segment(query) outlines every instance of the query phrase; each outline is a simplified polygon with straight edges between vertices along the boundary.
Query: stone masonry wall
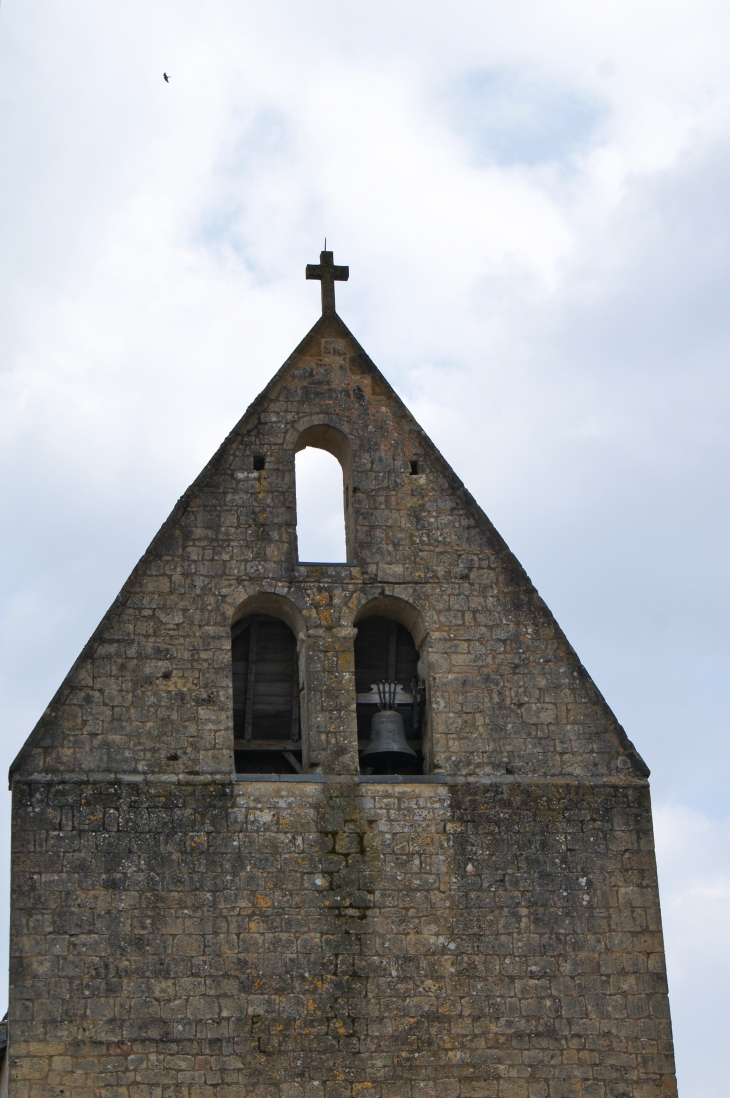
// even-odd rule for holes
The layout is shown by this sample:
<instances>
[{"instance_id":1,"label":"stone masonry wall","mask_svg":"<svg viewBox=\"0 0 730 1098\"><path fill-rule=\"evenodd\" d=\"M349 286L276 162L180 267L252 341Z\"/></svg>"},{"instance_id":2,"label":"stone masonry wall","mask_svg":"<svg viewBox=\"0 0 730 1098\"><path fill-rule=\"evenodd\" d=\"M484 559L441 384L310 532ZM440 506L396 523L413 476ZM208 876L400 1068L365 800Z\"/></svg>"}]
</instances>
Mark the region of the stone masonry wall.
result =
<instances>
[{"instance_id":1,"label":"stone masonry wall","mask_svg":"<svg viewBox=\"0 0 730 1098\"><path fill-rule=\"evenodd\" d=\"M448 785L341 780L264 783L185 777L166 781L129 777L121 781L16 781L14 792L13 935L11 1006L12 1098L668 1098L675 1093L648 789L644 782L535 781L515 777Z\"/></svg>"},{"instance_id":2,"label":"stone masonry wall","mask_svg":"<svg viewBox=\"0 0 730 1098\"><path fill-rule=\"evenodd\" d=\"M13 765L12 963L9 1032L13 1098L669 1098L675 1091L646 768L508 547L338 317L319 321L177 505L97 629ZM293 628L299 645L304 774L284 782L234 779L230 624L251 612L277 614ZM413 633L426 686L425 775L418 780L359 780L353 647L359 622L371 612L397 619ZM296 543L295 453L307 443L330 449L343 463L348 564L300 563Z\"/></svg>"},{"instance_id":3,"label":"stone masonry wall","mask_svg":"<svg viewBox=\"0 0 730 1098\"><path fill-rule=\"evenodd\" d=\"M455 774L597 775L647 772L533 586L496 531L339 319L324 317L256 402L176 508L95 633L16 763L14 773L212 773L233 770L230 625L247 600L274 595L287 610L300 642L304 706L305 761L330 773L351 774L358 769L352 646L358 615L376 597L394 600L412 615L429 702L425 747L429 767ZM308 565L297 562L294 454L305 438L336 450L343 465L350 564L337 566ZM265 456L265 470L254 470L253 455Z\"/></svg>"}]
</instances>

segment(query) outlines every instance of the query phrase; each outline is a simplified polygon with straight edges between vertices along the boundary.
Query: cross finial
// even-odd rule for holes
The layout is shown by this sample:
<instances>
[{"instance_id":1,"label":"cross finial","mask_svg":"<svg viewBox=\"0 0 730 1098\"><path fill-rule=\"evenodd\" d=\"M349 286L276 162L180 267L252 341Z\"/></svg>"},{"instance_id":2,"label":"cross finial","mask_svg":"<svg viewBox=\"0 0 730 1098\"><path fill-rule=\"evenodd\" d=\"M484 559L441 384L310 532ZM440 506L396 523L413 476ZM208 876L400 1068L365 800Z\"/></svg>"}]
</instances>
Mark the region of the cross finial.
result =
<instances>
[{"instance_id":1,"label":"cross finial","mask_svg":"<svg viewBox=\"0 0 730 1098\"><path fill-rule=\"evenodd\" d=\"M311 280L319 280L321 284L322 315L330 315L336 313L334 281L347 281L349 277L349 266L335 266L333 260L333 252L325 250L320 253L320 261L318 265L310 264L306 265L306 279Z\"/></svg>"}]
</instances>

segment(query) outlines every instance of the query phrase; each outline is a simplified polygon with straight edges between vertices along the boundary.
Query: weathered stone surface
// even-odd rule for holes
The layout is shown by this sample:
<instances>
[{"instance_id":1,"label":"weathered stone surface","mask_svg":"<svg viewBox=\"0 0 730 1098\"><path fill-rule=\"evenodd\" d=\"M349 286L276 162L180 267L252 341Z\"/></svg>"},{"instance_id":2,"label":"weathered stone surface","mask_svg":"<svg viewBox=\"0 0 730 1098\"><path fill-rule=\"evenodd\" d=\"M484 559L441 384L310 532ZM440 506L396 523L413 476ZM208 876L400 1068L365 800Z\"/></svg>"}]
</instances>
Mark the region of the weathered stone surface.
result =
<instances>
[{"instance_id":1,"label":"weathered stone surface","mask_svg":"<svg viewBox=\"0 0 730 1098\"><path fill-rule=\"evenodd\" d=\"M339 783L79 784L17 783L13 971L18 1094L184 1095L374 1095L534 1096L565 1095L659 1097L673 1067L647 787L634 785L514 780L446 786Z\"/></svg>"},{"instance_id":2,"label":"weathered stone surface","mask_svg":"<svg viewBox=\"0 0 730 1098\"><path fill-rule=\"evenodd\" d=\"M26 772L215 772L232 769L230 619L245 599L269 593L287 601L299 636L306 692L303 715L308 760L335 774L357 770L354 679L348 667L358 612L375 597L399 599L404 613L413 610L420 636L421 670L429 691L429 717L426 739L429 766L460 774L504 773L517 764L531 774L603 775L620 772L622 758L639 775L647 773L546 607L492 525L336 316L322 319L249 411L181 501L135 570L46 713L14 768ZM338 453L344 469L350 565L308 565L297 563L294 461L296 449L311 438ZM253 470L254 454L266 457L265 470Z\"/></svg>"},{"instance_id":3,"label":"weathered stone surface","mask_svg":"<svg viewBox=\"0 0 730 1098\"><path fill-rule=\"evenodd\" d=\"M492 526L336 315L324 316L248 412L177 506L90 641L13 766L12 964L10 1011L11 1098L501 1098L670 1098L676 1094L646 769L531 583ZM234 781L230 622L248 611L282 616L297 636L301 674L304 777L288 781ZM360 617L376 610L411 630L426 685L425 779L359 782L353 646ZM335 452L344 467L348 565L308 564L297 561L294 454L307 443Z\"/></svg>"}]
</instances>

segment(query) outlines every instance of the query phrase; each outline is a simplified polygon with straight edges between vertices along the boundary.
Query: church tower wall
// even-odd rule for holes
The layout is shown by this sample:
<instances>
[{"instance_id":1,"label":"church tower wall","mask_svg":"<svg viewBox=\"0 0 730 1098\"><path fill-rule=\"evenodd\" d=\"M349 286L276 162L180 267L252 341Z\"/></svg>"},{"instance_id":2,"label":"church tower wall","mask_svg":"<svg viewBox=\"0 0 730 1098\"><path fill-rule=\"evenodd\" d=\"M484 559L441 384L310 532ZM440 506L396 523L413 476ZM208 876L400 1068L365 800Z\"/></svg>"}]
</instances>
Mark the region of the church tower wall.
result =
<instances>
[{"instance_id":1,"label":"church tower wall","mask_svg":"<svg viewBox=\"0 0 730 1098\"><path fill-rule=\"evenodd\" d=\"M287 602L299 626L308 760L332 774L357 771L354 713L353 645L357 615L375 598L398 600L419 645L428 699L426 738L431 768L451 774L502 774L511 768L526 774L584 776L648 773L525 573L479 507L337 317L323 319L249 411L171 515L102 622L22 752L13 772L214 773L233 770L231 624L248 599L274 595ZM341 565L299 563L296 544L295 453L318 429L319 444L340 452L345 474L346 521L350 530L351 563ZM254 470L255 456L265 457L265 468Z\"/></svg>"},{"instance_id":2,"label":"church tower wall","mask_svg":"<svg viewBox=\"0 0 730 1098\"><path fill-rule=\"evenodd\" d=\"M664 1098L674 1094L670 1025L647 785L512 777L445 784L379 781L261 782L138 779L130 775L125 782L18 782L15 793L13 1016L13 1098L183 1095L187 1098L402 1098Z\"/></svg>"},{"instance_id":3,"label":"church tower wall","mask_svg":"<svg viewBox=\"0 0 730 1098\"><path fill-rule=\"evenodd\" d=\"M335 313L327 312L250 409L172 513L92 637L13 766L13 949L10 1022L11 1098L573 1098L672 1098L676 1095L646 768L519 564L470 495ZM268 616L283 620L295 636L299 702L290 774L236 774L237 759L254 743L233 730L232 626ZM374 615L399 623L417 647L421 717L419 774L373 775L359 758L355 648L358 626ZM329 449L342 464L348 563L301 563L296 542L295 453L307 443ZM241 684L253 658L241 656Z\"/></svg>"}]
</instances>

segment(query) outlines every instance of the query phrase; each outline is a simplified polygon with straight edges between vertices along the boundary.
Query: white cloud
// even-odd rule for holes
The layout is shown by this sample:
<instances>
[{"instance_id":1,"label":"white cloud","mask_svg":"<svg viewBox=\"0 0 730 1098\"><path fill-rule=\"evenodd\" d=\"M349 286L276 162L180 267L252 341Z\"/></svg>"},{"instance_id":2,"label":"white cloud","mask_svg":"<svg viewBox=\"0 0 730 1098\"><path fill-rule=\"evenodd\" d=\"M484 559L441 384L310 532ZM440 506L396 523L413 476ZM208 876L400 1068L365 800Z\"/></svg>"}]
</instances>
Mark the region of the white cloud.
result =
<instances>
[{"instance_id":1,"label":"white cloud","mask_svg":"<svg viewBox=\"0 0 730 1098\"><path fill-rule=\"evenodd\" d=\"M337 459L328 452L310 447L306 447L296 455L296 495L298 555L300 560L312 562L347 562L344 519L342 467Z\"/></svg>"},{"instance_id":2,"label":"white cloud","mask_svg":"<svg viewBox=\"0 0 730 1098\"><path fill-rule=\"evenodd\" d=\"M337 295L343 317L429 431L522 560L654 772L655 795L719 817L728 793L727 484L730 96L728 11L716 1L623 2L374 3L350 10L330 0L243 5L229 0L51 4L3 4L0 46L0 208L4 245L0 276L0 443L4 529L0 633L6 764L175 500L317 316L318 288L302 277L326 236L352 275ZM727 1011L717 980L694 962L672 930L673 1002L685 1094L708 1095L720 1079L721 1042L694 1053L695 1029ZM692 913L686 934L718 941L716 893L692 892L681 862L663 860L665 904ZM726 879L715 824L691 831L694 857L707 857L707 881Z\"/></svg>"},{"instance_id":3,"label":"white cloud","mask_svg":"<svg viewBox=\"0 0 730 1098\"><path fill-rule=\"evenodd\" d=\"M725 1047L727 1020L727 989L730 979L730 818L714 820L702 812L680 804L665 804L654 808L654 815L664 931L667 948L670 996L677 1047L678 1072L684 1098L714 1098L725 1090L725 1073L717 1050Z\"/></svg>"}]
</instances>

